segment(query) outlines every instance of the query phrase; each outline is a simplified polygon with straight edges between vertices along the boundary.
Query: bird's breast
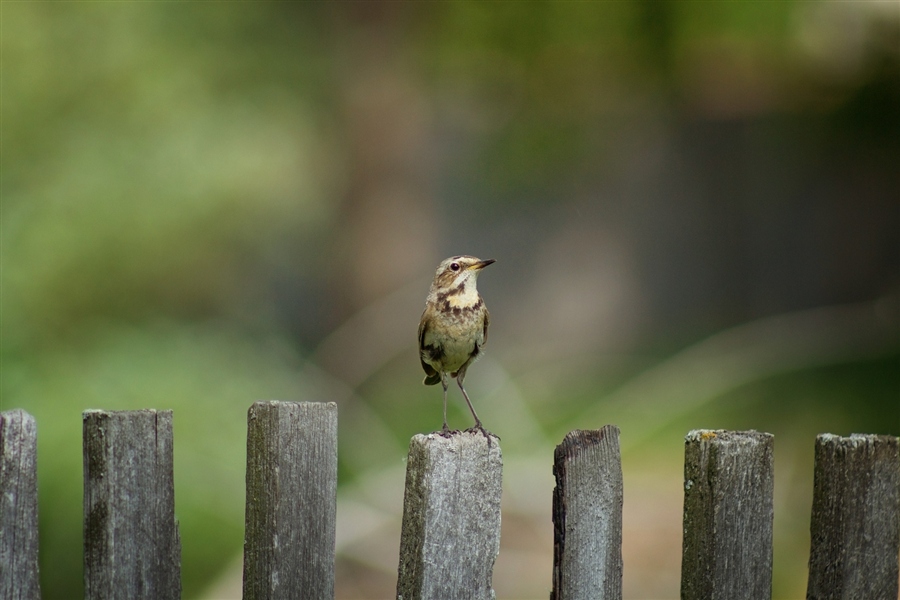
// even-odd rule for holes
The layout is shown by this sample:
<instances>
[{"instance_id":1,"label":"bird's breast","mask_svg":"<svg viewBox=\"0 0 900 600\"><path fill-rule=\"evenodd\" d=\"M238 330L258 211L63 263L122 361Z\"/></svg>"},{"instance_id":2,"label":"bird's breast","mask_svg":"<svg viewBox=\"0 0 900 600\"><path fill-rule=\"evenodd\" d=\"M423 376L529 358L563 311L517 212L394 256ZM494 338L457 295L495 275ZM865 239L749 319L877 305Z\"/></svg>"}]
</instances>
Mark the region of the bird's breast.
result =
<instances>
[{"instance_id":1,"label":"bird's breast","mask_svg":"<svg viewBox=\"0 0 900 600\"><path fill-rule=\"evenodd\" d=\"M424 347L434 348L435 352L423 353L423 359L437 368L446 371L455 371L470 358L484 341L484 304L479 297L477 303L467 307L443 305L434 313L423 343Z\"/></svg>"},{"instance_id":2,"label":"bird's breast","mask_svg":"<svg viewBox=\"0 0 900 600\"><path fill-rule=\"evenodd\" d=\"M465 304L460 302L454 302L455 298L451 297L443 300L438 307L439 317L449 323L457 322L463 326L472 325L472 321L479 321L483 320L484 303L480 296L470 303Z\"/></svg>"}]
</instances>

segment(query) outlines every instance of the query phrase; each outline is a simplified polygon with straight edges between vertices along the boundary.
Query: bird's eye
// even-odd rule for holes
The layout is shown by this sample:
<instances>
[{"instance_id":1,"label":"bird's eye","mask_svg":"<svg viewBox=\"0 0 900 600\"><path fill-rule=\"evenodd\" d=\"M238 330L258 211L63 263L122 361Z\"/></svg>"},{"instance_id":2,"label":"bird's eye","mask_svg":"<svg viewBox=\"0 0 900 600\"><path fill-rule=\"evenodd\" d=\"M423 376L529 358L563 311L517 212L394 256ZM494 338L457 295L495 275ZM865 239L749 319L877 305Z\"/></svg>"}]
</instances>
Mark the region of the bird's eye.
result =
<instances>
[{"instance_id":1,"label":"bird's eye","mask_svg":"<svg viewBox=\"0 0 900 600\"><path fill-rule=\"evenodd\" d=\"M451 263L450 268L454 271L459 271L460 267L460 266L458 263L454 262L455 263Z\"/></svg>"}]
</instances>

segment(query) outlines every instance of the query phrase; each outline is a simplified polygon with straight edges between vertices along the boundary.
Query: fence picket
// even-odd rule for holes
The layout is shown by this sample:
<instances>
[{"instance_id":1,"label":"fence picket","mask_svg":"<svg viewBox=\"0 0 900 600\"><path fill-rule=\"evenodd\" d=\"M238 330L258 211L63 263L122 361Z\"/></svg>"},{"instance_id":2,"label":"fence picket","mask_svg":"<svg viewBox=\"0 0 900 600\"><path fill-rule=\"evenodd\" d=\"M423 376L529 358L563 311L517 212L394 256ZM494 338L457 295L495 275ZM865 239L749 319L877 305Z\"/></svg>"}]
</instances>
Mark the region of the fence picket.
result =
<instances>
[{"instance_id":1,"label":"fence picket","mask_svg":"<svg viewBox=\"0 0 900 600\"><path fill-rule=\"evenodd\" d=\"M444 600L487 600L493 598L492 577L494 562L499 552L502 463L501 451L496 439L490 443L479 433L461 433L448 438L435 434L414 436L410 444L404 501L397 596L399 600L419 600L440 598Z\"/></svg>"},{"instance_id":2,"label":"fence picket","mask_svg":"<svg viewBox=\"0 0 900 600\"><path fill-rule=\"evenodd\" d=\"M248 412L243 598L249 599L334 599L337 468L337 407L335 403L279 402L254 402ZM172 411L88 411L83 412L84 460L84 598L180 599L181 545L174 510ZM477 433L457 433L447 438L434 434L414 436L409 444L397 585L397 600L493 599L492 576L500 545L502 454L498 444ZM694 430L685 437L683 539L681 599L770 600L772 591L773 435L754 431ZM807 600L870 599L897 600L900 582L900 437L820 434L816 440ZM569 432L554 452L553 471L557 483L553 493L554 556L551 600L621 600L623 483L618 428L609 424L598 430ZM0 599L40 600L35 419L23 410L0 412Z\"/></svg>"},{"instance_id":3,"label":"fence picket","mask_svg":"<svg viewBox=\"0 0 900 600\"><path fill-rule=\"evenodd\" d=\"M864 598L874 600L896 600L898 596L898 554L900 550L900 439L888 436L854 434L848 437L823 434L817 436L815 448L814 490L811 523L811 543L807 600L824 600L848 598Z\"/></svg>"},{"instance_id":4,"label":"fence picket","mask_svg":"<svg viewBox=\"0 0 900 600\"><path fill-rule=\"evenodd\" d=\"M114 598L161 600L181 598L180 565L181 548L174 508L172 425L172 411L141 410L135 411L112 411L88 410L83 413L84 462L84 568L85 598L92 600Z\"/></svg>"},{"instance_id":5,"label":"fence picket","mask_svg":"<svg viewBox=\"0 0 900 600\"><path fill-rule=\"evenodd\" d=\"M576 430L568 433L555 451L553 472L557 480L553 494L554 552L552 600L619 600L622 596L622 520L623 488L618 428L608 424L599 430L584 431Z\"/></svg>"},{"instance_id":6,"label":"fence picket","mask_svg":"<svg viewBox=\"0 0 900 600\"><path fill-rule=\"evenodd\" d=\"M337 407L336 403L284 402L255 402L248 411L248 429L243 597L247 600L266 599L324 600L334 597L334 576L337 468Z\"/></svg>"},{"instance_id":7,"label":"fence picket","mask_svg":"<svg viewBox=\"0 0 900 600\"><path fill-rule=\"evenodd\" d=\"M772 574L773 475L773 436L768 433L696 430L690 432L685 438L685 481L681 596L683 600L719 598L733 600L761 600L771 598Z\"/></svg>"},{"instance_id":8,"label":"fence picket","mask_svg":"<svg viewBox=\"0 0 900 600\"><path fill-rule=\"evenodd\" d=\"M38 514L36 460L36 426L34 418L25 411L17 409L0 413L0 598L12 600L38 600L40 596L38 569Z\"/></svg>"}]
</instances>

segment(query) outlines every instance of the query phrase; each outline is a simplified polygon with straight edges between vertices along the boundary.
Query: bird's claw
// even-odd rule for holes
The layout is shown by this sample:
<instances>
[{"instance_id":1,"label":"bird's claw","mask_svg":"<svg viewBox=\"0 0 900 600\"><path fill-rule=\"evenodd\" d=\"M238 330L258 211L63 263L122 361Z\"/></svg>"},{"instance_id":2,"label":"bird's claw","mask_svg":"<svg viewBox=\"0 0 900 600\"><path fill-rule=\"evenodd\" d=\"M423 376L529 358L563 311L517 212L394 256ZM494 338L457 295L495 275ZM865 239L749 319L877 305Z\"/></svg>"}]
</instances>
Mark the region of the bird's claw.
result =
<instances>
[{"instance_id":1,"label":"bird's claw","mask_svg":"<svg viewBox=\"0 0 900 600\"><path fill-rule=\"evenodd\" d=\"M491 445L491 437L495 438L500 442L500 437L487 430L479 423L465 430L466 433L481 433L487 440L489 448Z\"/></svg>"},{"instance_id":2,"label":"bird's claw","mask_svg":"<svg viewBox=\"0 0 900 600\"><path fill-rule=\"evenodd\" d=\"M458 434L460 430L452 430L445 425L441 430L434 432L438 435L447 439L450 439L454 434Z\"/></svg>"}]
</instances>

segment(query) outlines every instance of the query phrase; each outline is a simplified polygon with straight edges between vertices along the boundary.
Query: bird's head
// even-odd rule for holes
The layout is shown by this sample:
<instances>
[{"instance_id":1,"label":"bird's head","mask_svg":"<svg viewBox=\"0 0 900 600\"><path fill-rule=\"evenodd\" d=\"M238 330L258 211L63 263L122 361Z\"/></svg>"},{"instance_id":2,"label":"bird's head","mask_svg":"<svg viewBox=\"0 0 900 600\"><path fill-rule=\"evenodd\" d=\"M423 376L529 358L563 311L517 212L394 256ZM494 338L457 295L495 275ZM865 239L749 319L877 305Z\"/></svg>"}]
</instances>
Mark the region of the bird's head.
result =
<instances>
[{"instance_id":1,"label":"bird's head","mask_svg":"<svg viewBox=\"0 0 900 600\"><path fill-rule=\"evenodd\" d=\"M436 271L434 281L431 289L436 292L467 288L470 283L473 287L481 269L495 262L495 259L482 260L476 257L463 255L448 258L441 262Z\"/></svg>"}]
</instances>

